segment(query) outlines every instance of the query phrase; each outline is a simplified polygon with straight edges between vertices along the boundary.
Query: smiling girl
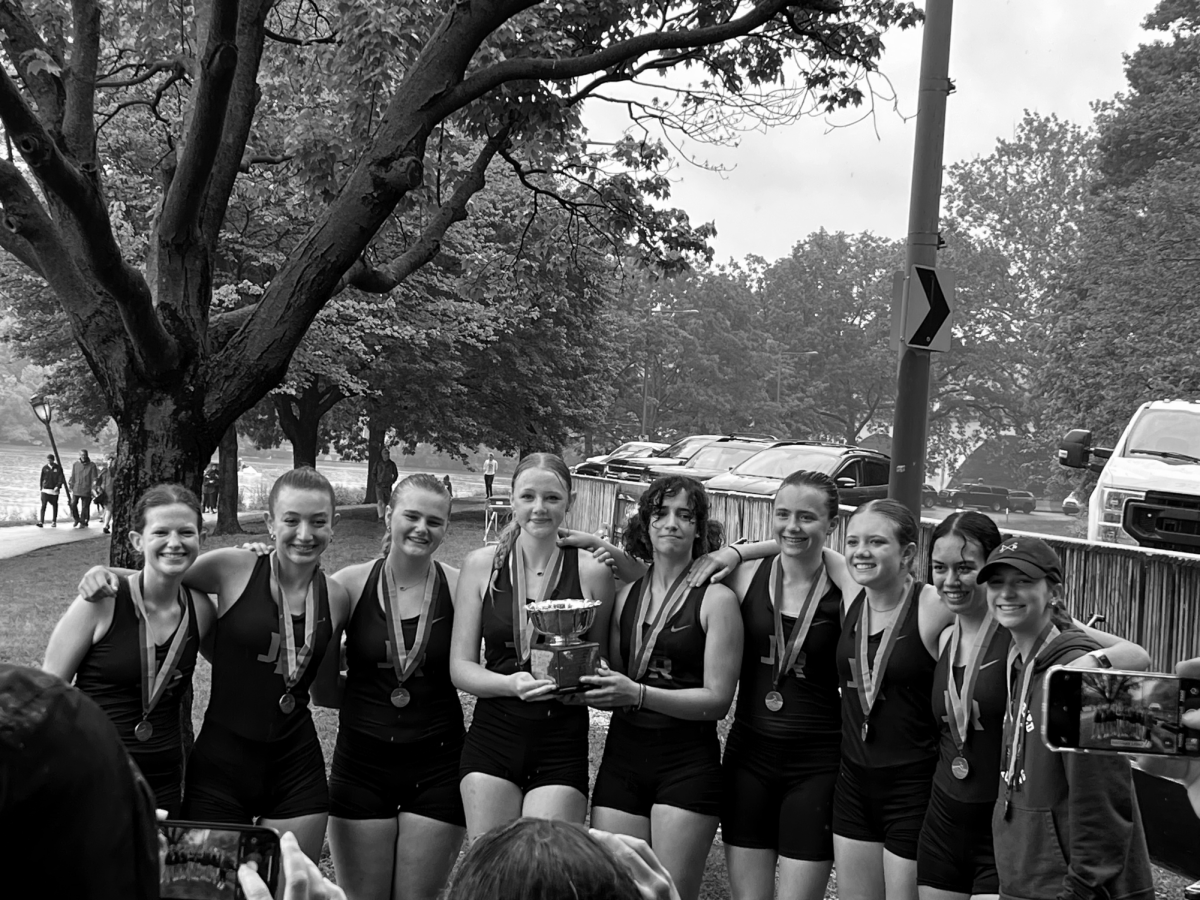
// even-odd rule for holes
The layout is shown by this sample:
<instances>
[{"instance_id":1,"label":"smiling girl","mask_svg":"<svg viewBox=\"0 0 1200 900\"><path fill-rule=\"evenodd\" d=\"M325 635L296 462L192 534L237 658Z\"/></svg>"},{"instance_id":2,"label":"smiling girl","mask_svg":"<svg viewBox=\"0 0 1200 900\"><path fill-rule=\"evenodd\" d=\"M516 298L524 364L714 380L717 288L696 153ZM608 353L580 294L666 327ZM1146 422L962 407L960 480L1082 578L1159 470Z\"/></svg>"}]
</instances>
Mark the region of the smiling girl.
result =
<instances>
[{"instance_id":1,"label":"smiling girl","mask_svg":"<svg viewBox=\"0 0 1200 900\"><path fill-rule=\"evenodd\" d=\"M1009 688L1004 728L1004 750L1001 789L993 812L992 825L1001 895L1037 900L1066 897L1148 900L1154 896L1154 883L1128 760L1115 754L1053 753L1041 740L1043 684L1050 666L1068 663L1098 650L1096 643L1075 627L1062 605L1062 569L1057 554L1042 540L1024 535L1005 539L990 555L978 578L986 584L988 605L997 622L1009 630L1013 641L1005 663Z\"/></svg>"},{"instance_id":2,"label":"smiling girl","mask_svg":"<svg viewBox=\"0 0 1200 900\"><path fill-rule=\"evenodd\" d=\"M181 702L191 680L200 643L212 627L213 611L209 599L182 586L183 578L198 556L202 538L200 504L193 493L180 485L163 484L149 489L136 504L129 540L135 551L144 558L144 568L119 580L114 594L96 604L77 597L56 626L48 644L43 668L78 687L108 714L125 745L155 793L157 806L176 816L180 807L183 753L180 729Z\"/></svg>"},{"instance_id":3,"label":"smiling girl","mask_svg":"<svg viewBox=\"0 0 1200 900\"><path fill-rule=\"evenodd\" d=\"M614 710L595 787L591 820L594 827L647 840L675 882L682 900L697 898L706 860L719 820L721 792L720 750L715 723L726 715L733 698L742 651L742 624L734 594L722 584L688 587L687 577L692 561L721 545L722 526L709 518L708 501L701 483L684 476L666 476L653 482L639 500L637 512L625 534L625 552L638 559L652 560L647 574L619 592L610 642L611 666L602 666L597 676L581 679L593 687L582 697L590 706Z\"/></svg>"},{"instance_id":4,"label":"smiling girl","mask_svg":"<svg viewBox=\"0 0 1200 900\"><path fill-rule=\"evenodd\" d=\"M294 833L306 855L319 859L328 815L328 792L324 760L308 706L309 692L332 635L346 620L350 600L342 585L327 581L318 563L330 542L337 517L333 486L313 468L303 467L286 472L272 485L265 518L275 551L267 557L245 549L219 549L202 555L187 572L184 584L217 598L212 655L212 689L203 724L187 766L182 816L197 821L259 824ZM79 590L85 598L101 597L116 590L119 573L97 566L86 575ZM338 665L336 652L325 664Z\"/></svg>"},{"instance_id":5,"label":"smiling girl","mask_svg":"<svg viewBox=\"0 0 1200 900\"><path fill-rule=\"evenodd\" d=\"M332 578L348 590L352 602L346 632L347 677L341 686L333 667L325 667L313 689L314 703L340 708L338 738L330 772L330 843L339 884L351 900L387 900L400 897L433 900L444 886L461 846L465 824L458 782L464 730L462 708L448 670L454 614L453 595L459 572L433 559L449 528L451 501L442 482L429 474L409 475L396 486L386 507L383 557L339 570Z\"/></svg>"},{"instance_id":6,"label":"smiling girl","mask_svg":"<svg viewBox=\"0 0 1200 900\"><path fill-rule=\"evenodd\" d=\"M574 547L559 547L559 532L572 502L571 475L559 456L537 452L522 458L513 476L512 519L495 548L476 549L465 561L457 589L450 669L455 686L478 697L461 759L461 789L470 839L522 815L584 822L588 791L588 715L585 707L555 700L553 681L535 678L530 671L529 651L537 639L524 610L528 601L580 598L601 601L586 639L600 643L602 657L606 655L615 581L606 566Z\"/></svg>"}]
</instances>

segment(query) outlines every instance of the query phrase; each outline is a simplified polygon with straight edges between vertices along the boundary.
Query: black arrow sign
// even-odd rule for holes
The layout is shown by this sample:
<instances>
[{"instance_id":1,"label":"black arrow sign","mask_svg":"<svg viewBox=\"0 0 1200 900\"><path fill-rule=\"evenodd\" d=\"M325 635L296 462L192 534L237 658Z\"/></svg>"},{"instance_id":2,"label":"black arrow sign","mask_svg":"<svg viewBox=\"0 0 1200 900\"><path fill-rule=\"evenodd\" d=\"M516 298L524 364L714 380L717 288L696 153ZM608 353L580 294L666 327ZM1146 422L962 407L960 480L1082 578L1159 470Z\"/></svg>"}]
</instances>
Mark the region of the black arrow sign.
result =
<instances>
[{"instance_id":1,"label":"black arrow sign","mask_svg":"<svg viewBox=\"0 0 1200 900\"><path fill-rule=\"evenodd\" d=\"M915 268L929 303L929 312L915 331L908 343L912 345L929 346L950 314L950 308L946 301L933 269L927 268Z\"/></svg>"}]
</instances>

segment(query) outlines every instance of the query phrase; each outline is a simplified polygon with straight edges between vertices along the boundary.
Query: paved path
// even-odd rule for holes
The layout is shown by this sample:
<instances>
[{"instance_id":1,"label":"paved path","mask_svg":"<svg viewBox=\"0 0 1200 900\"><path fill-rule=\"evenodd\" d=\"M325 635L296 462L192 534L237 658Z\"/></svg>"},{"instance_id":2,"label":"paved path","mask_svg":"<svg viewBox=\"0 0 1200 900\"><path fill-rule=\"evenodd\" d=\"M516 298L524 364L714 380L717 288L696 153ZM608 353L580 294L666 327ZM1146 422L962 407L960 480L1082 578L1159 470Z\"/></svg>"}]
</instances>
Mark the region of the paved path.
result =
<instances>
[{"instance_id":1,"label":"paved path","mask_svg":"<svg viewBox=\"0 0 1200 900\"><path fill-rule=\"evenodd\" d=\"M44 547L91 539L100 539L109 540L109 535L104 535L98 523L86 528L77 529L72 527L69 518L65 525L61 521L56 529L48 526L41 528L31 525L0 528L0 559L16 557Z\"/></svg>"}]
</instances>

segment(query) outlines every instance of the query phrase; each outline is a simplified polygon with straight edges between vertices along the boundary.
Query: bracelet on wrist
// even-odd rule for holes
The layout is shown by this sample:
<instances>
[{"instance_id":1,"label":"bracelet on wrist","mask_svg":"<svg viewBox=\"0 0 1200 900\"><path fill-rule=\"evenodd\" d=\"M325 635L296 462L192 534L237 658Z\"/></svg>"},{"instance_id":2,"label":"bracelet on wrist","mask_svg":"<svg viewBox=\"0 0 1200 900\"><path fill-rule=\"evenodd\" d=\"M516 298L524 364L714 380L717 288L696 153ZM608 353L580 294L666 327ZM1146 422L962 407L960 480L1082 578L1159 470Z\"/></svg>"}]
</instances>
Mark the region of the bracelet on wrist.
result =
<instances>
[{"instance_id":1,"label":"bracelet on wrist","mask_svg":"<svg viewBox=\"0 0 1200 900\"><path fill-rule=\"evenodd\" d=\"M643 708L646 696L646 686L643 684L639 684L639 697L636 705L635 710L639 711Z\"/></svg>"},{"instance_id":2,"label":"bracelet on wrist","mask_svg":"<svg viewBox=\"0 0 1200 900\"><path fill-rule=\"evenodd\" d=\"M738 558L738 565L743 564L744 560L736 544L732 544L728 546L733 549Z\"/></svg>"}]
</instances>

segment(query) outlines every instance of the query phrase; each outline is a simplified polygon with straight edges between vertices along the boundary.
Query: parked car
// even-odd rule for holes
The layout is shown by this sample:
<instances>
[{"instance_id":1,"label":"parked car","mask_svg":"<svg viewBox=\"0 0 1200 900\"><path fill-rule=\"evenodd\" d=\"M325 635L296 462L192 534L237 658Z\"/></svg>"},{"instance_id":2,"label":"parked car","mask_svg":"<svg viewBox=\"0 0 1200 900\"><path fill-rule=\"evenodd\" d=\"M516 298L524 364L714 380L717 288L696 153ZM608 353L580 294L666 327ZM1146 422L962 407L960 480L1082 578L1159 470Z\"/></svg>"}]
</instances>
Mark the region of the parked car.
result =
<instances>
[{"instance_id":1,"label":"parked car","mask_svg":"<svg viewBox=\"0 0 1200 900\"><path fill-rule=\"evenodd\" d=\"M1028 491L1016 490L1009 490L1009 510L1031 514L1035 511L1037 504L1037 500L1033 493Z\"/></svg>"},{"instance_id":2,"label":"parked car","mask_svg":"<svg viewBox=\"0 0 1200 900\"><path fill-rule=\"evenodd\" d=\"M931 509L939 502L939 492L931 485L927 483L922 485L922 504L924 508Z\"/></svg>"},{"instance_id":3,"label":"parked car","mask_svg":"<svg viewBox=\"0 0 1200 900\"><path fill-rule=\"evenodd\" d=\"M996 512L1009 508L1009 490L1003 487L981 484L968 484L949 490L947 498L948 505L958 509L966 507L972 507L990 510Z\"/></svg>"},{"instance_id":4,"label":"parked car","mask_svg":"<svg viewBox=\"0 0 1200 900\"><path fill-rule=\"evenodd\" d=\"M710 490L724 490L763 495L773 495L784 478L792 472L803 469L822 472L832 476L838 485L840 501L843 505L856 506L874 499L887 497L890 462L890 457L880 452L855 446L817 442L784 442L755 454L726 474L714 476L706 483Z\"/></svg>"},{"instance_id":5,"label":"parked car","mask_svg":"<svg viewBox=\"0 0 1200 900\"><path fill-rule=\"evenodd\" d=\"M705 482L713 477L727 472L751 456L774 444L775 442L757 439L721 438L704 447L682 465L662 466L653 465L644 470L642 476L642 481L651 482L660 476L678 473Z\"/></svg>"},{"instance_id":6,"label":"parked car","mask_svg":"<svg viewBox=\"0 0 1200 900\"><path fill-rule=\"evenodd\" d=\"M1067 495L1062 502L1062 513L1069 516L1075 516L1079 515L1082 509L1082 505L1075 491L1073 491Z\"/></svg>"},{"instance_id":7,"label":"parked car","mask_svg":"<svg viewBox=\"0 0 1200 900\"><path fill-rule=\"evenodd\" d=\"M644 457L666 448L668 444L656 442L630 441L622 444L609 453L587 458L584 462L576 464L571 470L573 474L599 476L605 475L607 464L613 460Z\"/></svg>"},{"instance_id":8,"label":"parked car","mask_svg":"<svg viewBox=\"0 0 1200 900\"><path fill-rule=\"evenodd\" d=\"M644 471L652 466L662 467L683 464L701 449L717 440L735 438L761 438L767 440L775 440L769 435L743 435L699 434L684 437L662 450L644 457L615 460L607 466L606 473L608 477L632 481L640 481Z\"/></svg>"}]
</instances>

